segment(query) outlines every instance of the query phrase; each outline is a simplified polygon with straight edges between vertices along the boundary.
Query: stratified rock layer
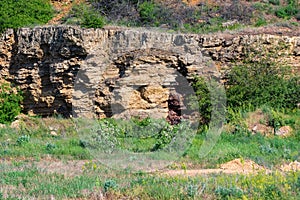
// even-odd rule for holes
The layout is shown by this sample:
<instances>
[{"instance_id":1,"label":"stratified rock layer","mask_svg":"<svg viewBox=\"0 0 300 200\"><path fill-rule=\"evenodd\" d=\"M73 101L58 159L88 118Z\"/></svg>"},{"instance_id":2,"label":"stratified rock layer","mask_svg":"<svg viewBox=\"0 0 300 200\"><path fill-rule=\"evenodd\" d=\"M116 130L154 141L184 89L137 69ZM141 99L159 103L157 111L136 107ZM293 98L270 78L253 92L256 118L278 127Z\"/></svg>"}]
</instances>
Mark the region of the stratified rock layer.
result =
<instances>
[{"instance_id":1,"label":"stratified rock layer","mask_svg":"<svg viewBox=\"0 0 300 200\"><path fill-rule=\"evenodd\" d=\"M258 59L257 55L264 56L268 55L277 62L281 62L291 65L296 74L300 72L300 37L259 34L252 35L238 34L197 35L187 34L172 34L135 29L122 29L118 28L104 29L85 29L64 26L50 27L23 28L15 31L9 29L0 37L0 79L5 79L20 87L26 97L23 103L24 112L46 116L56 113L66 116L75 115L91 117L114 117L149 116L159 118L166 118L170 112L169 103L169 98L177 94L183 99L193 92L189 84L194 75L222 78L225 72L229 70L232 62L238 62L253 54L253 58Z\"/></svg>"}]
</instances>

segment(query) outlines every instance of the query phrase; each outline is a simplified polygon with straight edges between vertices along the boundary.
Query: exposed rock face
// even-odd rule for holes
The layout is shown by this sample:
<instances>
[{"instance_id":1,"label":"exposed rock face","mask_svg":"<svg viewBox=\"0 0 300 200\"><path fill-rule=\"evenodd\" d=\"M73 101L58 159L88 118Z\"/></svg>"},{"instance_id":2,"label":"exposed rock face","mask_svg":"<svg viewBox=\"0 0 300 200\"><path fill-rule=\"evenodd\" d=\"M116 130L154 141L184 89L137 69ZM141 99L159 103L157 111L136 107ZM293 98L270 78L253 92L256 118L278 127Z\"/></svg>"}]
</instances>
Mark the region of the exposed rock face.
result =
<instances>
[{"instance_id":1,"label":"exposed rock face","mask_svg":"<svg viewBox=\"0 0 300 200\"><path fill-rule=\"evenodd\" d=\"M38 28L34 30L30 29L21 29L14 32L10 30L5 34L0 42L0 53L1 57L0 78L4 78L14 83L20 87L26 97L24 101L24 110L35 114L46 115L56 112L67 115L71 108L72 90L75 77L80 67L81 61L85 58L87 54L86 50L83 46L82 32L76 29L47 27L49 28Z\"/></svg>"},{"instance_id":2,"label":"exposed rock face","mask_svg":"<svg viewBox=\"0 0 300 200\"><path fill-rule=\"evenodd\" d=\"M228 34L208 35L171 34L141 30L113 29L82 29L75 27L62 27L38 27L31 29L25 28L15 31L9 30L0 37L0 79L5 79L15 84L21 88L25 96L24 105L24 111L44 116L59 113L66 116L73 114L90 117L94 116L103 117L126 117L135 115L148 116L159 118L166 118L171 113L174 119L178 117L175 110L170 108L170 97L175 93L183 98L191 89L188 82L192 79L194 75L220 77L230 68L230 63L242 60L247 55L257 52L263 56L270 52L275 60L292 65L296 73L300 73L300 37L268 35L232 35Z\"/></svg>"}]
</instances>

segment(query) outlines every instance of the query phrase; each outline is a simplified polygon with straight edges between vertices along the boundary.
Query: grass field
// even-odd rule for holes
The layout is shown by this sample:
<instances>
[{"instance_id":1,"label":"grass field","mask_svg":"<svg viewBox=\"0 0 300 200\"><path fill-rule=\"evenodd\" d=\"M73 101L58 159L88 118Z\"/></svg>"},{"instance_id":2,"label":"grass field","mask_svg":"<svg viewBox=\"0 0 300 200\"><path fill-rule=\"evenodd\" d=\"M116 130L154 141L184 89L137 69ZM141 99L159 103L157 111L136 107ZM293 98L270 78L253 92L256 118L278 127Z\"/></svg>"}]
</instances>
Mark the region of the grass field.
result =
<instances>
[{"instance_id":1,"label":"grass field","mask_svg":"<svg viewBox=\"0 0 300 200\"><path fill-rule=\"evenodd\" d=\"M59 199L98 199L102 197L108 199L134 198L145 199L300 199L300 171L282 171L281 166L300 159L299 131L288 137L272 136L267 137L260 134L249 134L245 129L239 132L231 133L224 131L211 152L204 158L198 158L198 152L205 138L205 134L197 134L192 143L181 158L163 169L153 172L149 172L112 169L108 166L103 165L95 159L87 145L83 140L82 136L78 134L74 121L70 119L50 118L45 119L25 117L20 119L19 128L0 128L0 154L1 158L0 165L0 197L7 199L48 199L52 198ZM203 169L220 169L221 164L239 158L243 163L250 159L262 167L252 173L240 173L239 169L233 167L233 172L227 173L218 170L196 175L190 175L188 170ZM156 143L154 138L147 142L141 143L136 142L138 150ZM293 127L299 127L299 117L297 113L286 118L295 120ZM180 175L164 173L169 170L182 171Z\"/></svg>"},{"instance_id":2,"label":"grass field","mask_svg":"<svg viewBox=\"0 0 300 200\"><path fill-rule=\"evenodd\" d=\"M169 176L157 174L138 173L132 174L124 172L114 172L90 162L86 162L84 170L80 173L75 175L67 175L61 172L50 173L39 170L35 165L25 161L2 163L0 175L1 179L1 196L10 199L30 199L34 198L43 199L48 199L52 198L59 199L100 199L100 197L104 197L108 199L132 199L136 198L143 199L299 199L300 195L300 172L292 172L282 173L277 171L267 174L263 171L256 174L245 175L237 174L212 174L193 177L181 176Z\"/></svg>"}]
</instances>

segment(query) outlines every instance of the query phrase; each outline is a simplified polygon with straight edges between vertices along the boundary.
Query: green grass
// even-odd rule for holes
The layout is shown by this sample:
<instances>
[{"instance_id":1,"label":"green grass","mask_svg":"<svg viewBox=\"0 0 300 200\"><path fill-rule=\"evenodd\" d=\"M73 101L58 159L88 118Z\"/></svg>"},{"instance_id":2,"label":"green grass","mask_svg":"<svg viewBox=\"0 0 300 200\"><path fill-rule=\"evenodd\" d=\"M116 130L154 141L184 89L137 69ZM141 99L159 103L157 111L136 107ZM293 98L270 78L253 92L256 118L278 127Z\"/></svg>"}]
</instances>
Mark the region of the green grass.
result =
<instances>
[{"instance_id":1,"label":"green grass","mask_svg":"<svg viewBox=\"0 0 300 200\"><path fill-rule=\"evenodd\" d=\"M199 150L203 141L205 137L204 135L200 135L195 138L191 147L187 150L186 155L192 162L194 162L203 167L210 168L218 167L218 165L229 161L237 158L250 159L261 165L271 168L275 166L278 166L283 163L292 161L300 159L300 153L299 138L295 137L282 138L278 136L270 137L267 138L259 134L255 135L233 134L223 133L217 143L209 154L205 158L201 159L199 157Z\"/></svg>"},{"instance_id":2,"label":"green grass","mask_svg":"<svg viewBox=\"0 0 300 200\"><path fill-rule=\"evenodd\" d=\"M185 155L185 159L192 161L203 167L209 168L218 166L218 165L236 158L250 159L261 165L263 165L269 168L300 159L300 113L299 109L296 109L287 113L275 112L268 107L263 107L262 109L266 116L270 115L274 118L275 113L278 123L282 126L287 125L293 128L293 132L291 136L287 137L273 136L266 137L260 134L253 134L248 129L246 119L248 117L248 113L241 110L239 116L234 118L229 124L230 126L234 126L234 130L229 133L224 131L216 144L210 153L203 159L199 159L199 150L205 138L205 134L200 134L195 137L192 144L186 152Z\"/></svg>"},{"instance_id":3,"label":"green grass","mask_svg":"<svg viewBox=\"0 0 300 200\"><path fill-rule=\"evenodd\" d=\"M272 170L269 175L262 171L257 174L244 175L240 174L213 174L191 177L177 176L173 177L152 173L139 172L131 173L127 170L116 171L94 161L83 139L77 132L73 120L58 119L25 118L19 130L8 128L0 129L0 155L2 159L0 163L0 196L12 199L36 198L41 199L53 197L58 199L71 198L85 198L90 199L102 195L112 199L125 198L156 199L300 199L300 172L281 172L277 171L281 164L286 163L300 159L300 134L299 129L300 125L299 112L284 114L283 120L294 128L295 132L291 137L282 138L277 136L267 137L258 134L254 135L250 134L244 128L236 129L234 133L223 133L210 153L204 158L198 158L199 150L205 138L205 134L198 134L195 138L183 157L173 164L183 163L186 170L191 167L216 168L221 164L236 158L250 159ZM128 140L120 147L137 152L141 150L148 151L156 143L156 138L143 139L136 137L124 137L123 132L107 124L117 125L111 120L105 120L104 127L122 136L119 140ZM61 169L55 165L45 171L39 164L43 162L46 167L53 162L60 163L67 168ZM50 136L50 127L55 125L61 128L56 130L58 136ZM145 126L150 124L152 120L148 119L144 121L135 121L135 125ZM72 164L77 162L85 162L82 167ZM127 126L127 134L131 130L132 126ZM146 132L141 133L144 137Z\"/></svg>"},{"instance_id":4,"label":"green grass","mask_svg":"<svg viewBox=\"0 0 300 200\"><path fill-rule=\"evenodd\" d=\"M8 28L18 28L26 26L34 26L47 23L53 16L54 12L51 5L49 0L29 0L31 1L23 0L1 0L0 15L0 33Z\"/></svg>"},{"instance_id":5,"label":"green grass","mask_svg":"<svg viewBox=\"0 0 300 200\"><path fill-rule=\"evenodd\" d=\"M115 171L92 161L87 161L81 169L76 169L70 165L69 171L80 171L73 175L56 172L44 172L36 165L50 155L53 158L59 159L58 162L69 162L63 160L86 159L92 159L77 133L72 122L62 119L52 119L50 125L46 126L44 119L32 118L26 122L36 129L30 128L23 124L20 130L16 130L8 128L0 129L1 157L12 160L9 162L0 162L0 194L8 199L22 198L48 198L52 196L59 199L66 198L91 198L101 194L113 199L121 198L162 199L236 199L244 198L253 199L299 199L300 172L290 172L285 174L274 172L268 175L263 172L251 175L236 175L215 174L193 177L169 177L162 175L149 174L141 172L132 174L126 171ZM197 135L182 161L196 164L205 167L216 167L220 164L236 158L248 158L268 167L277 166L281 163L299 159L300 150L298 133L291 137L286 138L274 137L267 138L260 135L249 135L241 131L241 133L231 134L223 133L214 148L204 160L197 157L199 148L204 138L201 134ZM59 136L50 136L48 127L54 124L66 124L63 129L57 130ZM138 139L130 137L129 139L140 148L150 143L140 143ZM298 115L289 115L289 120L296 120ZM297 128L299 124L295 122L293 127ZM145 125L143 121L137 121L141 125ZM31 161L34 157L35 163Z\"/></svg>"},{"instance_id":6,"label":"green grass","mask_svg":"<svg viewBox=\"0 0 300 200\"><path fill-rule=\"evenodd\" d=\"M250 159L260 164L270 168L278 166L283 163L300 159L300 148L299 144L300 140L300 126L299 113L295 112L285 116L283 120L294 128L294 135L285 138L278 136L265 137L260 134L253 135L245 128L237 126L233 133L229 133L223 132L211 152L204 158L199 158L199 151L203 142L206 138L205 134L197 134L192 143L185 152L181 160L194 163L206 168L216 167L220 164L238 158ZM95 134L92 129L84 135L78 134L72 121L61 119L53 119L52 124L61 123L69 124L63 128L65 129L57 130L58 134L57 136L50 135L50 129L44 124L43 119L38 119L32 118L26 122L31 124L31 126L38 127L33 129L23 124L19 130L8 128L0 129L0 154L2 158L9 158L28 157L40 159L49 155L55 158L71 160L72 159L91 159L92 157L89 150L93 150L93 145L99 145L97 141L93 139ZM108 121L100 121L102 128L98 127L96 129L102 131L107 130L108 137L117 138L116 142L119 146L119 148L128 150L132 152L146 152L155 151L154 146L162 143L166 145L170 142L169 138L174 132L175 128L171 129L167 132L153 134L149 128L148 129L142 127L143 131L135 132L130 132L134 126L132 124L125 127L121 125L117 126L114 122L108 123ZM106 139L105 141L111 141Z\"/></svg>"},{"instance_id":7,"label":"green grass","mask_svg":"<svg viewBox=\"0 0 300 200\"><path fill-rule=\"evenodd\" d=\"M33 118L31 123L35 123L35 128L26 127L26 125L21 126L21 130L12 129L10 128L0 129L0 155L2 158L15 157L32 157L38 159L50 155L57 158L76 159L86 159L90 158L89 152L81 146L79 137L71 126L66 129L64 133L57 136L50 135L50 130L46 126L42 124L42 120Z\"/></svg>"},{"instance_id":8,"label":"green grass","mask_svg":"<svg viewBox=\"0 0 300 200\"><path fill-rule=\"evenodd\" d=\"M214 174L195 177L184 177L180 176L172 177L143 173L129 174L125 172L120 172L110 171L102 167L98 166L93 170L87 170L76 176L66 176L62 174L54 173L44 173L37 169L34 165L30 166L24 162L17 167L9 165L0 164L1 169L0 174L0 194L4 194L8 195L12 198L48 198L52 196L59 199L68 198L91 198L97 195L103 195L115 199L121 198L158 199L256 199L299 199L300 195L300 172L291 172L284 174L276 172L269 174L261 173L249 175L238 175ZM8 192L7 188L11 189Z\"/></svg>"}]
</instances>

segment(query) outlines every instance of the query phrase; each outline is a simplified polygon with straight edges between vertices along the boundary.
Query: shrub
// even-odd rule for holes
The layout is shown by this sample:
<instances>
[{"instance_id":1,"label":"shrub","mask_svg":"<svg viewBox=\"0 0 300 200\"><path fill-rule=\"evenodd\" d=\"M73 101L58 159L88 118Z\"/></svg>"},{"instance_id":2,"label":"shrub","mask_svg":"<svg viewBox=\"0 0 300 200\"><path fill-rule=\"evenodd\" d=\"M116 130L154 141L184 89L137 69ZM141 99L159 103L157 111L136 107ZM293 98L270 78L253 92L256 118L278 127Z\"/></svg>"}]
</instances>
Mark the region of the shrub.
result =
<instances>
[{"instance_id":1,"label":"shrub","mask_svg":"<svg viewBox=\"0 0 300 200\"><path fill-rule=\"evenodd\" d=\"M20 105L23 98L20 92L18 92L16 88L12 87L11 86L9 83L0 83L0 123L8 123L12 122L19 113L20 113L21 109L21 105Z\"/></svg>"},{"instance_id":2,"label":"shrub","mask_svg":"<svg viewBox=\"0 0 300 200\"><path fill-rule=\"evenodd\" d=\"M266 105L276 109L283 108L292 109L296 107L300 97L299 76L293 76L290 72L287 67L283 67L279 66L275 63L271 62L266 59L260 59L259 61L253 62L247 62L241 65L234 66L227 76L226 89L228 107L229 106L232 108L244 108L248 109L260 107Z\"/></svg>"},{"instance_id":3,"label":"shrub","mask_svg":"<svg viewBox=\"0 0 300 200\"><path fill-rule=\"evenodd\" d=\"M115 180L109 179L105 181L104 186L104 191L107 192L111 190L116 190L118 187L118 185Z\"/></svg>"},{"instance_id":4,"label":"shrub","mask_svg":"<svg viewBox=\"0 0 300 200\"><path fill-rule=\"evenodd\" d=\"M226 6L225 5L221 11L222 14L225 19L233 20L235 19L242 22L250 22L251 19L253 14L254 9L251 7L238 0L234 0L231 4L232 5Z\"/></svg>"},{"instance_id":5,"label":"shrub","mask_svg":"<svg viewBox=\"0 0 300 200\"><path fill-rule=\"evenodd\" d=\"M299 12L299 5L297 1L293 0L289 0L287 5L283 7L278 8L275 12L276 16L281 17L279 18L289 19L293 16L297 16L297 15Z\"/></svg>"},{"instance_id":6,"label":"shrub","mask_svg":"<svg viewBox=\"0 0 300 200\"><path fill-rule=\"evenodd\" d=\"M81 27L92 28L102 28L105 24L105 19L101 14L97 12L91 7L87 6L87 5L82 3L73 7L71 12L70 13L70 14L65 20L67 24L75 24L83 26Z\"/></svg>"},{"instance_id":7,"label":"shrub","mask_svg":"<svg viewBox=\"0 0 300 200\"><path fill-rule=\"evenodd\" d=\"M267 24L267 22L265 18L261 17L259 17L256 22L255 25L257 27L263 26Z\"/></svg>"},{"instance_id":8,"label":"shrub","mask_svg":"<svg viewBox=\"0 0 300 200\"><path fill-rule=\"evenodd\" d=\"M194 89L196 95L198 99L199 113L200 111L201 117L201 122L204 124L210 123L209 122L211 118L212 105L211 102L211 97L209 89L207 85L207 83L203 77L195 77L195 79L192 85ZM192 100L191 102L193 102ZM192 104L191 106L193 106Z\"/></svg>"},{"instance_id":9,"label":"shrub","mask_svg":"<svg viewBox=\"0 0 300 200\"><path fill-rule=\"evenodd\" d=\"M47 143L46 146L46 151L50 152L54 150L56 147L56 145L52 143Z\"/></svg>"},{"instance_id":10,"label":"shrub","mask_svg":"<svg viewBox=\"0 0 300 200\"><path fill-rule=\"evenodd\" d=\"M138 5L138 9L140 16L142 22L148 24L158 23L156 21L156 13L158 9L157 5L153 2L147 2L147 1L140 4Z\"/></svg>"},{"instance_id":11,"label":"shrub","mask_svg":"<svg viewBox=\"0 0 300 200\"><path fill-rule=\"evenodd\" d=\"M284 122L283 118L279 113L275 111L271 111L271 112L268 117L268 125L273 127L276 132L281 126L285 125Z\"/></svg>"},{"instance_id":12,"label":"shrub","mask_svg":"<svg viewBox=\"0 0 300 200\"><path fill-rule=\"evenodd\" d=\"M196 95L197 101L193 101L193 99L192 98L190 102L196 102L198 103L197 107L194 106L197 106L192 104L188 105L191 106L192 110L195 108L199 108L200 118L201 116L200 122L201 124L205 124L207 125L208 123L216 125L223 121L225 116L226 99L225 92L222 87L222 85L221 84L221 88L217 80L212 80L214 79L209 80L202 77L195 77L193 82L192 85Z\"/></svg>"},{"instance_id":13,"label":"shrub","mask_svg":"<svg viewBox=\"0 0 300 200\"><path fill-rule=\"evenodd\" d=\"M0 32L1 32L8 28L16 28L26 26L41 24L47 23L53 16L53 10L48 0L29 0L31 1L25 0L7 0L5 1L1 1L0 12Z\"/></svg>"},{"instance_id":14,"label":"shrub","mask_svg":"<svg viewBox=\"0 0 300 200\"><path fill-rule=\"evenodd\" d=\"M99 13L100 13L105 16L108 20L114 23L125 22L129 23L133 25L136 25L138 20L139 20L139 14L137 10L137 6L138 2L141 3L145 1L129 0L93 0L91 5L92 5L95 10Z\"/></svg>"},{"instance_id":15,"label":"shrub","mask_svg":"<svg viewBox=\"0 0 300 200\"><path fill-rule=\"evenodd\" d=\"M20 136L17 140L17 144L21 145L25 143L28 143L30 140L30 136L28 135L24 135Z\"/></svg>"}]
</instances>

